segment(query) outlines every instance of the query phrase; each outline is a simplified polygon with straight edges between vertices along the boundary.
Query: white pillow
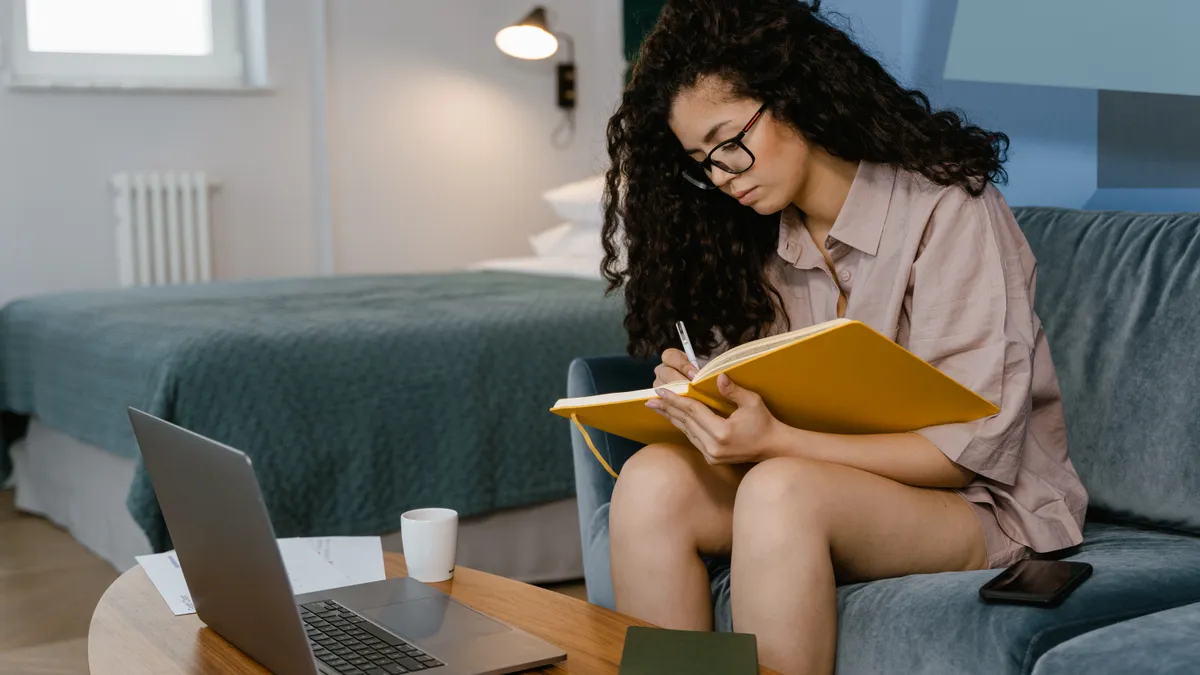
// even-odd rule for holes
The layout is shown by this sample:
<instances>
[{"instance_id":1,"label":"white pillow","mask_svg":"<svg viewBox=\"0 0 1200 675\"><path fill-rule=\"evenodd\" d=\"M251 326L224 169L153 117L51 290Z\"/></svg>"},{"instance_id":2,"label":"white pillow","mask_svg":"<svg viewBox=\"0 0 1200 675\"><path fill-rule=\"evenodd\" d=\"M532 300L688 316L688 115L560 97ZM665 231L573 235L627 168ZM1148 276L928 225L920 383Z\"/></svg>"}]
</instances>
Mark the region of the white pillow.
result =
<instances>
[{"instance_id":1,"label":"white pillow","mask_svg":"<svg viewBox=\"0 0 1200 675\"><path fill-rule=\"evenodd\" d=\"M601 226L597 223L565 223L530 236L529 241L537 257L579 257L600 259L603 255L601 240Z\"/></svg>"},{"instance_id":2,"label":"white pillow","mask_svg":"<svg viewBox=\"0 0 1200 675\"><path fill-rule=\"evenodd\" d=\"M543 197L561 218L574 223L591 223L598 224L603 222L603 214L601 202L605 187L605 175L598 175L583 180L563 185L543 193Z\"/></svg>"}]
</instances>

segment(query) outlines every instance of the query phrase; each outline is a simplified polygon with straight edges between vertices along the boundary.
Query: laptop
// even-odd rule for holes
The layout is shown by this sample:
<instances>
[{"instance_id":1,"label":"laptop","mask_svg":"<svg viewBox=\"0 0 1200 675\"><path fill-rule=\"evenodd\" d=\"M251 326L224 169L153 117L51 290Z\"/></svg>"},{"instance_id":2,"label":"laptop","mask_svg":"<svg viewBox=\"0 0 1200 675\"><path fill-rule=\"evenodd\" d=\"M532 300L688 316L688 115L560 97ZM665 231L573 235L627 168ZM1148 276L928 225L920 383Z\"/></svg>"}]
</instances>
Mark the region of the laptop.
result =
<instances>
[{"instance_id":1,"label":"laptop","mask_svg":"<svg viewBox=\"0 0 1200 675\"><path fill-rule=\"evenodd\" d=\"M244 453L134 409L129 411L131 422L199 618L211 629L272 672L281 675L385 675L414 672L431 675L497 675L530 669L565 660L564 651L542 640L475 611L430 586L406 577L294 596L250 459Z\"/></svg>"}]
</instances>

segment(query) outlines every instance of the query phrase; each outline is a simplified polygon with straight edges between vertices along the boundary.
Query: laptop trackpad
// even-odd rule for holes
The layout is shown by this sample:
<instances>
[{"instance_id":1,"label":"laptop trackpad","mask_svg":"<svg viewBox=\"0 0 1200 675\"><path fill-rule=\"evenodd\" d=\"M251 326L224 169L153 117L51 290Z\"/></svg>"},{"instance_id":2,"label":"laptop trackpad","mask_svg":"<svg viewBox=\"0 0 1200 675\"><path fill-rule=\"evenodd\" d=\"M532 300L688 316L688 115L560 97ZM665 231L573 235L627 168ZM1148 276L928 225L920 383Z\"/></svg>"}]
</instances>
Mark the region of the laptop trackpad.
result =
<instances>
[{"instance_id":1,"label":"laptop trackpad","mask_svg":"<svg viewBox=\"0 0 1200 675\"><path fill-rule=\"evenodd\" d=\"M436 596L418 600L364 610L360 610L360 614L375 621L400 636L419 643L468 640L496 633L510 631L508 627L458 603L445 596Z\"/></svg>"}]
</instances>

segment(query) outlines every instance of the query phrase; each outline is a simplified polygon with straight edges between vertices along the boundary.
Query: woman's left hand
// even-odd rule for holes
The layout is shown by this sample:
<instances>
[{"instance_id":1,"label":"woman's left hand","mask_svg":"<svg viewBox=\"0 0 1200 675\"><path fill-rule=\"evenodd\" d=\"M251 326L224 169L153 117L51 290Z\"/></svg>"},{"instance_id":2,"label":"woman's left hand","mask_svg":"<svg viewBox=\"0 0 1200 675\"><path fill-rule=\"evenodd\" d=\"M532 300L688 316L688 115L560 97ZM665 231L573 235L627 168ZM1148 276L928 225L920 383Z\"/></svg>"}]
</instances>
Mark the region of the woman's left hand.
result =
<instances>
[{"instance_id":1,"label":"woman's left hand","mask_svg":"<svg viewBox=\"0 0 1200 675\"><path fill-rule=\"evenodd\" d=\"M650 399L646 405L665 417L684 433L696 448L701 451L710 464L736 464L762 461L768 457L767 452L783 426L767 408L759 395L735 384L724 374L718 375L718 387L723 396L738 407L727 419L722 417L701 402L680 396L666 389L656 390L661 399Z\"/></svg>"}]
</instances>

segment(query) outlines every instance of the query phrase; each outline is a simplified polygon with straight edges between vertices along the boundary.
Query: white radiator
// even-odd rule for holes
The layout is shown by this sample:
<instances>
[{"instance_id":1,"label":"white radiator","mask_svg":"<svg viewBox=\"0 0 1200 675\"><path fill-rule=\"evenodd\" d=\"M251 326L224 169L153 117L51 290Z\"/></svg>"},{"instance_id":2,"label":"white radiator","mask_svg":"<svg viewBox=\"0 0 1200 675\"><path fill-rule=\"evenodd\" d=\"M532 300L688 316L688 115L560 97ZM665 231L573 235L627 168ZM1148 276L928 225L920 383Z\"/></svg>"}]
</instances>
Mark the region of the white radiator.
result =
<instances>
[{"instance_id":1,"label":"white radiator","mask_svg":"<svg viewBox=\"0 0 1200 675\"><path fill-rule=\"evenodd\" d=\"M209 198L212 186L204 172L118 173L112 179L115 195L117 257L120 286L147 286L210 281L212 274L210 239Z\"/></svg>"}]
</instances>

